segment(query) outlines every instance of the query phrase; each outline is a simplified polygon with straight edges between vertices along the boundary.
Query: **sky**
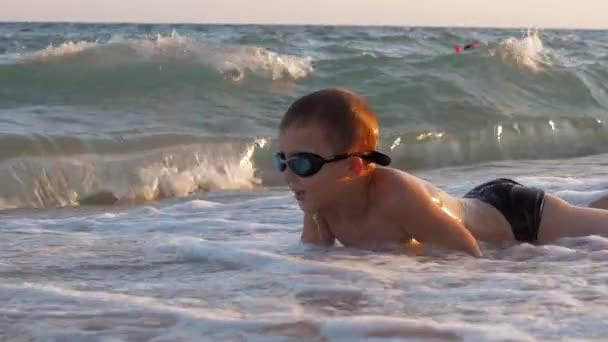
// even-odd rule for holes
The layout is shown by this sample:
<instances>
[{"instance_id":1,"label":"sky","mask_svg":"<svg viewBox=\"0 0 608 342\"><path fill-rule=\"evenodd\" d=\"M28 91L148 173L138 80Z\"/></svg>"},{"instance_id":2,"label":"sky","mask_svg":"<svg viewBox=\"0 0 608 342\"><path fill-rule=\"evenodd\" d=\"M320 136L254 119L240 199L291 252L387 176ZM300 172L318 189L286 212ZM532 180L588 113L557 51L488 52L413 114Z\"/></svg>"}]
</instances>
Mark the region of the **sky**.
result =
<instances>
[{"instance_id":1,"label":"sky","mask_svg":"<svg viewBox=\"0 0 608 342\"><path fill-rule=\"evenodd\" d=\"M296 24L365 25L434 26L529 27L548 28L608 28L608 0L407 0L206 0L0 0L0 21L66 21L91 22L215 23Z\"/></svg>"}]
</instances>

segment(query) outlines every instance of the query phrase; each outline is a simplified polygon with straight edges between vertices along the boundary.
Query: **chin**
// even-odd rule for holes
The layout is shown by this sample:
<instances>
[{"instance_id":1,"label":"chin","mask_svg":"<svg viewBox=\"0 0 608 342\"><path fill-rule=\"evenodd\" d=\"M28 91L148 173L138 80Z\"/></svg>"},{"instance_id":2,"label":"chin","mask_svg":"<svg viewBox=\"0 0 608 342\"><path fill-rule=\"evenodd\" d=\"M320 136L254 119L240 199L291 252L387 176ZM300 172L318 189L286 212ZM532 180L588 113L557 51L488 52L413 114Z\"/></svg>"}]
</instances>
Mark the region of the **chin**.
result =
<instances>
[{"instance_id":1,"label":"chin","mask_svg":"<svg viewBox=\"0 0 608 342\"><path fill-rule=\"evenodd\" d=\"M306 213L313 214L311 213L316 213L318 210L319 209L315 206L310 204L305 201L299 201L298 204L301 210Z\"/></svg>"},{"instance_id":2,"label":"chin","mask_svg":"<svg viewBox=\"0 0 608 342\"><path fill-rule=\"evenodd\" d=\"M313 213L316 211L311 206L307 205L304 203L299 203L299 206L302 211L306 213Z\"/></svg>"}]
</instances>

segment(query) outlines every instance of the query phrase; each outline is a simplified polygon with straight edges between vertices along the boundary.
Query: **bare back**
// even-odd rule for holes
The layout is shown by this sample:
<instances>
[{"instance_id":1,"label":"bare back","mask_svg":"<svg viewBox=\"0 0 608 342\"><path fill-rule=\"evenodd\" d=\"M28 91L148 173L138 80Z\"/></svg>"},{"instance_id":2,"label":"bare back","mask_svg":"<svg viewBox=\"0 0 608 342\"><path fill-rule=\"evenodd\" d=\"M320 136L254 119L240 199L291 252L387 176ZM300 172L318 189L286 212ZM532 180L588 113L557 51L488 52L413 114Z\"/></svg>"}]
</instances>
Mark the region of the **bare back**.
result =
<instances>
[{"instance_id":1,"label":"bare back","mask_svg":"<svg viewBox=\"0 0 608 342\"><path fill-rule=\"evenodd\" d=\"M408 183L413 187L420 186L426 191L422 192L431 199L438 209L442 211L455 220L463 224L476 239L484 241L495 242L515 241L509 223L499 211L492 206L477 199L457 197L453 196L436 186L424 180L407 173L392 169L390 170L400 174L399 176L406 178Z\"/></svg>"},{"instance_id":2,"label":"bare back","mask_svg":"<svg viewBox=\"0 0 608 342\"><path fill-rule=\"evenodd\" d=\"M414 237L411 232L416 231L419 226L432 226L435 222L429 222L429 217L441 217L441 221L463 226L476 238L486 238L492 239L493 235L489 233L487 226L502 226L505 238L509 238L510 231L504 218L492 207L477 200L457 198L448 194L437 187L416 177L396 169L384 168L378 168L373 171L373 178L370 184L368 209L363 213L357 212L346 218L333 218L329 216L317 215L321 222L316 228L320 228L345 246L354 247L373 248L377 246L411 243ZM430 203L431 215L425 215L414 209L418 203ZM408 194L405 198L400 194L394 192L403 192ZM431 243L433 238L429 237Z\"/></svg>"},{"instance_id":3,"label":"bare back","mask_svg":"<svg viewBox=\"0 0 608 342\"><path fill-rule=\"evenodd\" d=\"M464 224L464 225L476 239L489 242L509 242L514 241L513 234L510 225L506 219L497 209L490 205L477 199L455 197L449 194L437 187L425 181L410 175L405 177L411 177L413 182L421 182L428 192L435 204L443 210Z\"/></svg>"}]
</instances>

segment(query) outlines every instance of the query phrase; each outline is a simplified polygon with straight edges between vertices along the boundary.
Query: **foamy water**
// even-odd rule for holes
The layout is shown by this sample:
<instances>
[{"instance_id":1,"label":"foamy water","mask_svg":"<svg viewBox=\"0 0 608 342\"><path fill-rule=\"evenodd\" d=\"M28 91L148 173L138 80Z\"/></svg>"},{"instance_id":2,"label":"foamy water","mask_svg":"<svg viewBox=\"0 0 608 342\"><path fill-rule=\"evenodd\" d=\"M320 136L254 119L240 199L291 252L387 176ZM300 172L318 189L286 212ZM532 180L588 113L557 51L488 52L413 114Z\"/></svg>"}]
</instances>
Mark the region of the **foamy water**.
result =
<instances>
[{"instance_id":1,"label":"foamy water","mask_svg":"<svg viewBox=\"0 0 608 342\"><path fill-rule=\"evenodd\" d=\"M342 341L365 340L510 341L581 340L608 338L608 238L596 236L566 239L550 245L482 246L485 255L482 259L436 250L414 259L394 250L371 252L340 247L320 248L299 244L301 214L294 199L283 187L257 191L210 193L180 200L133 207L67 209L41 212L5 211L1 218L3 224L0 245L2 283L0 287L0 339L133 341L138 340L319 340ZM571 160L571 167L556 168L551 163L536 162L533 169L544 177L526 175L530 165L494 164L463 168L440 169L418 175L438 183L456 196L464 192L476 180L509 172L530 185L542 186L572 202L584 205L607 191L608 186L606 168L585 168L593 159ZM573 170L581 171L578 177L557 176Z\"/></svg>"},{"instance_id":2,"label":"foamy water","mask_svg":"<svg viewBox=\"0 0 608 342\"><path fill-rule=\"evenodd\" d=\"M493 56L497 55L504 60L510 62L534 72L539 72L543 66L551 66L548 56L548 52L544 51L544 46L537 30L531 30L529 29L523 37L509 37L500 42L496 48L491 48L488 50L490 55Z\"/></svg>"}]
</instances>

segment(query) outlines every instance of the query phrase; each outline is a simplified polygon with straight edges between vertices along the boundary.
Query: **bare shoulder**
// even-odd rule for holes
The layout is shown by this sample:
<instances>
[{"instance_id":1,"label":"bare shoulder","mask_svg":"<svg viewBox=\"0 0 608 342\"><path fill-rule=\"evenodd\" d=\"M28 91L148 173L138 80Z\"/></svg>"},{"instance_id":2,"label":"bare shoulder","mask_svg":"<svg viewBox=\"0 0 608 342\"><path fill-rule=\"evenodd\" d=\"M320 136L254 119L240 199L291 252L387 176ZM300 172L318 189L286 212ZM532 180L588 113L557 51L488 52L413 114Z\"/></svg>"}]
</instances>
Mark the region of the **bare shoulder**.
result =
<instances>
[{"instance_id":1,"label":"bare shoulder","mask_svg":"<svg viewBox=\"0 0 608 342\"><path fill-rule=\"evenodd\" d=\"M388 215L392 217L397 216L411 215L420 213L421 209L436 210L443 207L452 208L457 207L456 200L438 187L422 179L401 170L390 168L377 168L375 172L373 184L372 197L378 206L388 211Z\"/></svg>"},{"instance_id":2,"label":"bare shoulder","mask_svg":"<svg viewBox=\"0 0 608 342\"><path fill-rule=\"evenodd\" d=\"M423 180L403 171L392 168L378 168L374 171L373 190L372 188L373 197L383 202L392 203L396 200L414 199L420 196L428 196L430 184Z\"/></svg>"}]
</instances>

